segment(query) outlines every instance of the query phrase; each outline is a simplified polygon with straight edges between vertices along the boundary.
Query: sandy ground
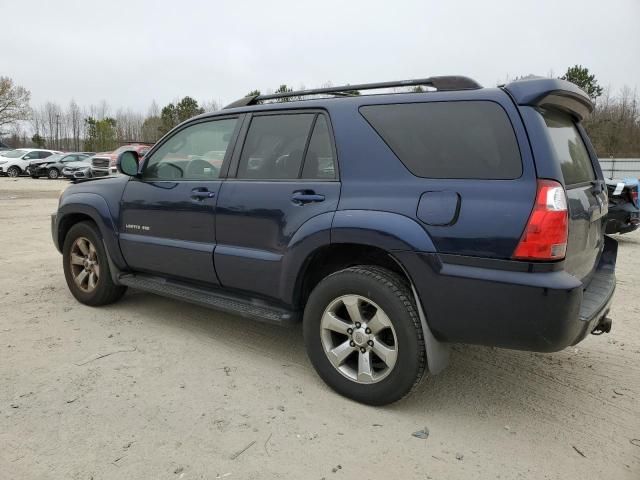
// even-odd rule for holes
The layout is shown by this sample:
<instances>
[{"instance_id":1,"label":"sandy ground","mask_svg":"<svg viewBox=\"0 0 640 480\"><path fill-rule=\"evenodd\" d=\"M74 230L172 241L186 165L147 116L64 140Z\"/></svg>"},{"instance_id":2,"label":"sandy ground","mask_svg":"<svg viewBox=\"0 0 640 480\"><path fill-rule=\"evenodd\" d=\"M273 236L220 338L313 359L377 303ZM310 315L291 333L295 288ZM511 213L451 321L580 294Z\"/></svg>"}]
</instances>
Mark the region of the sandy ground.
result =
<instances>
[{"instance_id":1,"label":"sandy ground","mask_svg":"<svg viewBox=\"0 0 640 480\"><path fill-rule=\"evenodd\" d=\"M428 378L412 397L387 408L366 407L337 396L318 379L305 355L300 328L289 330L241 319L144 293L129 292L122 301L109 307L91 308L77 303L68 292L62 273L61 259L50 239L49 219L64 181L0 178L0 479L259 479L422 478L445 479L493 478L513 479L640 479L640 436L640 234L621 236L618 260L618 288L613 309L613 331L556 354L540 354L455 345L450 367L437 377ZM425 441L410 434L426 426L431 434Z\"/></svg>"}]
</instances>

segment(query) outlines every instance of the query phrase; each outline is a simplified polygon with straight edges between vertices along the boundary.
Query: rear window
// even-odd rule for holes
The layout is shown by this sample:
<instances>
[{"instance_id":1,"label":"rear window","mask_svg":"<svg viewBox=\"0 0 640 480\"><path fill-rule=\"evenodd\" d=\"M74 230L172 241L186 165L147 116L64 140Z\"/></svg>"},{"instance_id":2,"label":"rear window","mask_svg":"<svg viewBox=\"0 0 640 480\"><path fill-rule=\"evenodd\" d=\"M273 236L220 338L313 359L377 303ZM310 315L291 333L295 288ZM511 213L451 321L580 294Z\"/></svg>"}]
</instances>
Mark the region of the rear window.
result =
<instances>
[{"instance_id":1,"label":"rear window","mask_svg":"<svg viewBox=\"0 0 640 480\"><path fill-rule=\"evenodd\" d=\"M550 111L544 111L542 115L546 124L550 139L560 165L566 185L572 185L591 181L595 179L595 175L589 154L579 133L572 118L568 115L560 112Z\"/></svg>"},{"instance_id":2,"label":"rear window","mask_svg":"<svg viewBox=\"0 0 640 480\"><path fill-rule=\"evenodd\" d=\"M487 101L460 101L456 102L442 102L365 106L360 108L360 112L408 169L416 176L431 178L479 179L513 179L522 176L522 164L518 146L513 129L505 111L498 104Z\"/></svg>"}]
</instances>

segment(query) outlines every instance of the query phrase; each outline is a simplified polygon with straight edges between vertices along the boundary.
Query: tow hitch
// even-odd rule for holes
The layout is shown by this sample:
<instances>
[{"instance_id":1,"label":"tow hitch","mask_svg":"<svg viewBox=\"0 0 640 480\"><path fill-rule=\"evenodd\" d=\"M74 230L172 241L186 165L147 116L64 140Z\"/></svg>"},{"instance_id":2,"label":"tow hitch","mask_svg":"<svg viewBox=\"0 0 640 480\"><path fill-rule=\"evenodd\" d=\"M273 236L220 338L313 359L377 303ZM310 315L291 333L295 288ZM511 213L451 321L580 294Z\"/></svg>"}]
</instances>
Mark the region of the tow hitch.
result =
<instances>
[{"instance_id":1,"label":"tow hitch","mask_svg":"<svg viewBox=\"0 0 640 480\"><path fill-rule=\"evenodd\" d=\"M594 335L600 335L604 333L609 333L611 329L612 323L612 319L604 315L591 333Z\"/></svg>"}]
</instances>

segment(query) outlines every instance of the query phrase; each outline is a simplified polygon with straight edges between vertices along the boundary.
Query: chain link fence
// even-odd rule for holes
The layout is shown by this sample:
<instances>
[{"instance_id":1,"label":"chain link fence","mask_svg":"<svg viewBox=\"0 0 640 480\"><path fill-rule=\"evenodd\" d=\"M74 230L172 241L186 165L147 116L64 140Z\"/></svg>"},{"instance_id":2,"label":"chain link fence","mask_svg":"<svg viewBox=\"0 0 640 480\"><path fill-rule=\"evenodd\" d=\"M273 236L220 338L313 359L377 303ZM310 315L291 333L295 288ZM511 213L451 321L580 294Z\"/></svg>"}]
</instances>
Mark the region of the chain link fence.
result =
<instances>
[{"instance_id":1,"label":"chain link fence","mask_svg":"<svg viewBox=\"0 0 640 480\"><path fill-rule=\"evenodd\" d=\"M601 168L606 179L640 178L640 158L599 158Z\"/></svg>"}]
</instances>

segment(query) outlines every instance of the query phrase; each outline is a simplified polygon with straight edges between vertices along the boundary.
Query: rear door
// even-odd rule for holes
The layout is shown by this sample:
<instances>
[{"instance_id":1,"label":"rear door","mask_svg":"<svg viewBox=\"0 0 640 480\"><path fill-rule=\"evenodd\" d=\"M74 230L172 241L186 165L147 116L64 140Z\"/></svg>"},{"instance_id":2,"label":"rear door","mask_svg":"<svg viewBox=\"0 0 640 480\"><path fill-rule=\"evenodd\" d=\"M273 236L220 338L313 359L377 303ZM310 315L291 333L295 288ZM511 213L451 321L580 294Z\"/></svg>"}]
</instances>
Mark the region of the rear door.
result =
<instances>
[{"instance_id":1,"label":"rear door","mask_svg":"<svg viewBox=\"0 0 640 480\"><path fill-rule=\"evenodd\" d=\"M565 264L568 271L581 279L585 279L593 270L603 246L604 220L608 211L606 190L600 170L594 166L594 159L591 158L580 130L570 115L558 111L548 110L542 112L548 136L551 142L556 157L556 161L560 163L568 199L569 215L569 234Z\"/></svg>"},{"instance_id":2,"label":"rear door","mask_svg":"<svg viewBox=\"0 0 640 480\"><path fill-rule=\"evenodd\" d=\"M221 283L224 287L246 290L269 297L278 298L284 255L293 236L305 222L318 215L336 210L340 191L329 119L325 112L297 111L296 112L255 114L245 123L249 123L243 147L232 163L229 177L222 185L217 207L215 265Z\"/></svg>"},{"instance_id":3,"label":"rear door","mask_svg":"<svg viewBox=\"0 0 640 480\"><path fill-rule=\"evenodd\" d=\"M215 226L216 203L221 183L220 175L231 153L239 128L240 120L238 116L208 119L187 125L165 140L148 158L144 165L141 178L133 178L127 183L121 203L120 230L120 246L125 259L133 270L209 284L219 284L213 262L213 253L216 241Z\"/></svg>"}]
</instances>

